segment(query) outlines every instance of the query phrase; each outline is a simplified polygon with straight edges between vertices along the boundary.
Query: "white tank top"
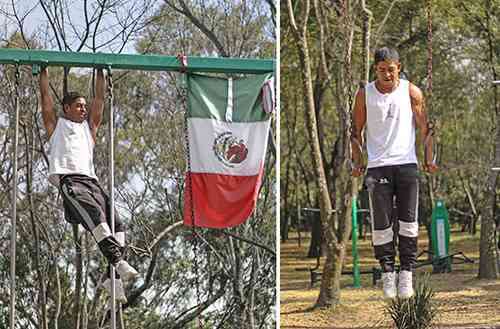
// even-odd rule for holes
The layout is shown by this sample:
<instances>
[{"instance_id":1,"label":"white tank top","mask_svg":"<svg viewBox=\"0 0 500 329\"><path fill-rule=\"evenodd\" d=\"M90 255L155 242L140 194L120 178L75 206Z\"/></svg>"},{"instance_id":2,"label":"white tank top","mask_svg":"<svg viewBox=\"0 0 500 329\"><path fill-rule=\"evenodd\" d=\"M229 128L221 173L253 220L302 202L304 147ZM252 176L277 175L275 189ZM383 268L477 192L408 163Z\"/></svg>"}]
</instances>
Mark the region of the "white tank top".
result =
<instances>
[{"instance_id":1,"label":"white tank top","mask_svg":"<svg viewBox=\"0 0 500 329\"><path fill-rule=\"evenodd\" d=\"M57 120L56 127L49 141L50 145L49 156L49 181L54 185L59 186L59 175L72 174L79 174L88 176L97 179L94 168L93 159L93 155L94 143L89 125L87 121L81 123L73 122L62 117Z\"/></svg>"},{"instance_id":2,"label":"white tank top","mask_svg":"<svg viewBox=\"0 0 500 329\"><path fill-rule=\"evenodd\" d=\"M369 83L365 89L366 99L366 111L367 115L366 132L368 159L368 168L371 168L384 166L417 163L417 159L415 149L415 123L409 92L409 81L401 79L397 88L391 93L383 94L376 89L375 82Z\"/></svg>"}]
</instances>

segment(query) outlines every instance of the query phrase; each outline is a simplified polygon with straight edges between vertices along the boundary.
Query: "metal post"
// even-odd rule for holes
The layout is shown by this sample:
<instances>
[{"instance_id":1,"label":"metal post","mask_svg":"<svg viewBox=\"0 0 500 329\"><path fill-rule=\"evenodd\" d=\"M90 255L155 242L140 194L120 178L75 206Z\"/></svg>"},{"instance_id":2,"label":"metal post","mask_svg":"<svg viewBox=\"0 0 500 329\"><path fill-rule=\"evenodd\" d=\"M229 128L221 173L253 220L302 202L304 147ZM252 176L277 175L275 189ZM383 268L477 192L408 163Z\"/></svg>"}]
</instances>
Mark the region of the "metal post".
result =
<instances>
[{"instance_id":1,"label":"metal post","mask_svg":"<svg viewBox=\"0 0 500 329\"><path fill-rule=\"evenodd\" d=\"M298 239L298 243L299 249L301 246L301 234L300 227L302 222L301 209L300 205L298 203L297 208L297 219L298 223L297 227ZM297 198L298 200L298 197Z\"/></svg>"},{"instance_id":2,"label":"metal post","mask_svg":"<svg viewBox=\"0 0 500 329\"><path fill-rule=\"evenodd\" d=\"M358 238L358 234L357 211L358 213L357 204L357 197L353 195L352 202L352 231L351 235L352 245L353 269L353 284L354 288L360 288L360 274L359 257L357 244Z\"/></svg>"},{"instance_id":3,"label":"metal post","mask_svg":"<svg viewBox=\"0 0 500 329\"><path fill-rule=\"evenodd\" d=\"M12 217L11 218L11 236L10 255L11 259L10 270L10 329L15 329L16 317L16 308L15 310L16 302L16 237L17 235L16 231L17 223L17 196L18 174L18 146L19 124L19 100L20 94L19 90L20 82L20 76L19 65L15 65L15 113L14 134L13 167L13 184L11 206Z\"/></svg>"},{"instance_id":4,"label":"metal post","mask_svg":"<svg viewBox=\"0 0 500 329\"><path fill-rule=\"evenodd\" d=\"M108 166L109 172L109 176L108 180L109 184L108 188L110 195L110 214L111 230L113 237L115 234L115 211L114 202L115 198L114 187L114 115L113 100L114 96L113 94L112 73L111 68L109 65L107 68L108 89L109 109L109 161ZM111 286L111 328L116 329L116 312L115 279L115 270L114 266L110 266Z\"/></svg>"},{"instance_id":5,"label":"metal post","mask_svg":"<svg viewBox=\"0 0 500 329\"><path fill-rule=\"evenodd\" d=\"M373 192L375 185L376 181L373 177L369 176L368 176L365 183L367 188L369 200L369 210L371 225L372 241L373 239L373 233L375 230L374 216L373 197Z\"/></svg>"}]
</instances>

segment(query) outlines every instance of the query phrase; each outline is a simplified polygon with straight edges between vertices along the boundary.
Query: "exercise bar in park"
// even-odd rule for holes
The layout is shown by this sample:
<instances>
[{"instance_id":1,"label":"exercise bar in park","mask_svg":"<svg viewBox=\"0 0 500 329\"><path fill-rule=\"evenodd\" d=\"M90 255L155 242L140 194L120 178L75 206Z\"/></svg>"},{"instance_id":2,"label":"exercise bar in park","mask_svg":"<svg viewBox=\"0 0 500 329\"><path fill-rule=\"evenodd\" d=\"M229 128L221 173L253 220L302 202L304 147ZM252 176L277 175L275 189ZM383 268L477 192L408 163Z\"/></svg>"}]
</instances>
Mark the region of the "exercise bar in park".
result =
<instances>
[{"instance_id":1,"label":"exercise bar in park","mask_svg":"<svg viewBox=\"0 0 500 329\"><path fill-rule=\"evenodd\" d=\"M0 64L16 65L16 108L14 158L14 188L12 194L12 220L11 243L11 293L9 321L10 329L15 329L16 315L15 309L16 297L15 291L16 287L15 273L16 237L17 166L17 143L19 115L19 65L40 66L103 68L108 69L108 94L110 109L109 132L110 137L109 160L110 177L109 188L110 192L111 226L114 235L114 155L113 144L114 137L113 108L113 94L111 74L111 69L116 69L150 71L165 71L194 72L239 74L261 74L275 71L275 60L228 58L190 57L182 56L178 57L157 55L116 54L53 51L4 48L0 50ZM111 328L116 329L115 290L115 281L114 268L111 266Z\"/></svg>"},{"instance_id":2,"label":"exercise bar in park","mask_svg":"<svg viewBox=\"0 0 500 329\"><path fill-rule=\"evenodd\" d=\"M155 55L121 54L90 53L82 52L67 52L40 50L30 50L5 48L0 50L0 64L56 66L100 68L111 67L115 69L152 71L176 71L191 72L224 73L259 74L273 72L275 68L275 60L253 59L229 58L187 57L187 62L185 66L180 62L179 58L172 56Z\"/></svg>"}]
</instances>

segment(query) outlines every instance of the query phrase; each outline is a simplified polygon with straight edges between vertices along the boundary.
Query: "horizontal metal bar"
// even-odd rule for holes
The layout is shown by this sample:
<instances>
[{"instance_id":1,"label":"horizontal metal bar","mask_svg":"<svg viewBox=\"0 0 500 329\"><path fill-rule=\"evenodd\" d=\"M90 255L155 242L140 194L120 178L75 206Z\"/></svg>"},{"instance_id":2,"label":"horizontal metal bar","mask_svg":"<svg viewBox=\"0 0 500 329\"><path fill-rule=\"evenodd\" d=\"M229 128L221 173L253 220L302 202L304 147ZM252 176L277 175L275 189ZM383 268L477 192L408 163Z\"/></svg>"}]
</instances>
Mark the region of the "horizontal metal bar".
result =
<instances>
[{"instance_id":1,"label":"horizontal metal bar","mask_svg":"<svg viewBox=\"0 0 500 329\"><path fill-rule=\"evenodd\" d=\"M500 80L496 80L492 81L493 84L496 85L500 85Z\"/></svg>"},{"instance_id":2,"label":"horizontal metal bar","mask_svg":"<svg viewBox=\"0 0 500 329\"><path fill-rule=\"evenodd\" d=\"M172 56L152 55L124 54L91 53L79 52L67 52L40 50L12 49L5 49L0 49L0 64L8 64L31 65L38 64L44 66L92 67L109 67L116 69L154 71L181 71L182 67L177 57ZM186 71L191 72L230 73L255 74L274 72L275 67L275 60L228 58L187 57L187 64Z\"/></svg>"},{"instance_id":3,"label":"horizontal metal bar","mask_svg":"<svg viewBox=\"0 0 500 329\"><path fill-rule=\"evenodd\" d=\"M320 209L318 208L301 208L302 211L309 212L320 212ZM332 208L331 213L335 213L337 210Z\"/></svg>"}]
</instances>

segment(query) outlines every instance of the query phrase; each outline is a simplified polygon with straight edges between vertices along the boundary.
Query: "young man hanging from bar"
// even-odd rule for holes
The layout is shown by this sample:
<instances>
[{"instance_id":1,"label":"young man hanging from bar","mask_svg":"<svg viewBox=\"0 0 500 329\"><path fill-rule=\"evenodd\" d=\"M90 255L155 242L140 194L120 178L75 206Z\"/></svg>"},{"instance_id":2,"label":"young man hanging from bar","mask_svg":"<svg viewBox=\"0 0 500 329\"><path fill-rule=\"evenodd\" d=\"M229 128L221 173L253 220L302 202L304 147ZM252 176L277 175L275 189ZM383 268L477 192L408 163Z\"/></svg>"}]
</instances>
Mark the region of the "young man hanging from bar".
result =
<instances>
[{"instance_id":1,"label":"young man hanging from bar","mask_svg":"<svg viewBox=\"0 0 500 329\"><path fill-rule=\"evenodd\" d=\"M104 105L105 83L102 69L97 70L95 90L95 97L88 109L85 97L76 92L70 92L64 96L62 104L63 116L57 117L49 87L48 69L43 68L40 75L40 86L43 122L46 129L50 145L49 166L49 181L58 187L62 196L66 221L75 224L80 224L91 233L109 264L115 267L117 275L115 283L117 300L122 303L126 303L126 298L122 280L126 281L138 277L138 272L123 259L125 247L125 227L115 212L115 235L111 235L110 199L98 182L94 167L93 154L97 133L102 121ZM103 285L109 292L111 288L110 275L110 267L108 267L108 276Z\"/></svg>"},{"instance_id":2,"label":"young man hanging from bar","mask_svg":"<svg viewBox=\"0 0 500 329\"><path fill-rule=\"evenodd\" d=\"M432 159L432 129L428 122L421 90L410 82L399 78L401 66L397 50L384 47L375 51L375 66L376 80L359 90L356 96L353 114L353 134L351 143L353 152L353 168L352 175L356 177L365 173L361 158L364 128L366 127L366 135L368 159L368 169L365 179L369 194L369 199L372 222L372 239L375 255L382 268L383 293L386 298L408 298L413 295L412 276L416 264L418 229L418 174L415 144L415 129L419 129L421 141L424 145L424 171L432 173L438 169ZM398 284L396 285L398 277L395 271L395 250L392 211L394 200L397 209L398 231L400 268Z\"/></svg>"}]
</instances>

